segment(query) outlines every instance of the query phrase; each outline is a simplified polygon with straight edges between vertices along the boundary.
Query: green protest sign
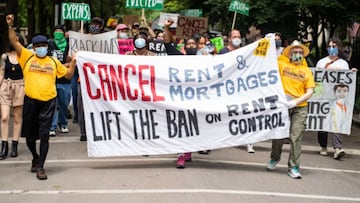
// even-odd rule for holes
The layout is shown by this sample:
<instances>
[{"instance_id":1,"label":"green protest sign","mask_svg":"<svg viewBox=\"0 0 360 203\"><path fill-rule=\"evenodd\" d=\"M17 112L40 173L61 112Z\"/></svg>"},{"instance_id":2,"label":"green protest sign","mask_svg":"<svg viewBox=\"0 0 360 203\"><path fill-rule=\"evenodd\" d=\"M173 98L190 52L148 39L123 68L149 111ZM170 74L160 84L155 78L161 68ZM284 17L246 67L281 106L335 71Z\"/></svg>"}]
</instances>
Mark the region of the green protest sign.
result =
<instances>
[{"instance_id":1,"label":"green protest sign","mask_svg":"<svg viewBox=\"0 0 360 203\"><path fill-rule=\"evenodd\" d=\"M91 17L90 8L88 4L84 3L62 3L62 18L65 20L75 20L90 21Z\"/></svg>"},{"instance_id":2,"label":"green protest sign","mask_svg":"<svg viewBox=\"0 0 360 203\"><path fill-rule=\"evenodd\" d=\"M146 9L159 10L163 10L164 5L163 0L126 0L126 8L139 8Z\"/></svg>"},{"instance_id":3,"label":"green protest sign","mask_svg":"<svg viewBox=\"0 0 360 203\"><path fill-rule=\"evenodd\" d=\"M182 10L180 13L181 15L186 16L198 17L202 17L203 12L202 9L184 9L186 10Z\"/></svg>"},{"instance_id":4,"label":"green protest sign","mask_svg":"<svg viewBox=\"0 0 360 203\"><path fill-rule=\"evenodd\" d=\"M247 16L249 16L249 8L250 10L249 4L244 3L238 0L232 0L229 7L229 11L237 12Z\"/></svg>"},{"instance_id":5,"label":"green protest sign","mask_svg":"<svg viewBox=\"0 0 360 203\"><path fill-rule=\"evenodd\" d=\"M222 37L216 37L211 39L210 40L212 44L214 44L215 47L217 52L218 52L223 48L224 48L223 40Z\"/></svg>"}]
</instances>

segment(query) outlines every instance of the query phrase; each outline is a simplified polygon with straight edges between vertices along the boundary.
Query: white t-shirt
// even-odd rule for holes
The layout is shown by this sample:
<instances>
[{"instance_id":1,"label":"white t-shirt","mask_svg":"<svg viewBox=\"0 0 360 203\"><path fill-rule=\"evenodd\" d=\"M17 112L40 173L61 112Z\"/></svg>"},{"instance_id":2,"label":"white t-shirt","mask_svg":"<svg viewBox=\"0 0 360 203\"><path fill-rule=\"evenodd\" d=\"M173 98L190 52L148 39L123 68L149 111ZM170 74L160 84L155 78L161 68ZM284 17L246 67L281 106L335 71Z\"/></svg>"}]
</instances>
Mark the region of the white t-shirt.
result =
<instances>
[{"instance_id":1,"label":"white t-shirt","mask_svg":"<svg viewBox=\"0 0 360 203\"><path fill-rule=\"evenodd\" d=\"M327 68L327 69L338 70L349 70L349 66L347 62L343 59L339 58L337 60L330 64ZM319 60L316 65L316 68L325 69L326 64L332 61L328 56Z\"/></svg>"}]
</instances>

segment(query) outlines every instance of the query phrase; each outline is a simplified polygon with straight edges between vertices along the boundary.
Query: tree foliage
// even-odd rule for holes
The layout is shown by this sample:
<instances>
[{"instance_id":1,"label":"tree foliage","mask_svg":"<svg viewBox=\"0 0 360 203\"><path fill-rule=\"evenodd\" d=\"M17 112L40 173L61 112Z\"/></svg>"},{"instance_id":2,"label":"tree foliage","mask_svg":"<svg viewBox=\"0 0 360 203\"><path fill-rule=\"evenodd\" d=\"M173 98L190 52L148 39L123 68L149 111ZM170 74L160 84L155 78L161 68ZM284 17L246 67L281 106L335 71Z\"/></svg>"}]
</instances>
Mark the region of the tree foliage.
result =
<instances>
[{"instance_id":1,"label":"tree foliage","mask_svg":"<svg viewBox=\"0 0 360 203\"><path fill-rule=\"evenodd\" d=\"M280 31L288 38L308 38L309 33L314 40L323 35L324 31L329 31L331 36L335 35L345 38L346 27L355 21L359 21L360 15L360 10L354 8L360 8L360 2L357 0L349 0L345 1L337 0L279 0L275 1L271 0L241 0L250 5L249 16L237 15L235 23L235 27L245 33L250 25L255 24L260 26L264 32L271 32ZM54 7L56 3L67 2L82 2L90 4L92 16L98 16L106 19L111 16L137 15L141 16L141 9L126 9L125 4L126 0L101 0L95 1L85 0L54 0L18 0L19 7L18 12L19 21L19 26L24 27L28 27L29 32L29 36L37 32L49 33L52 29L55 23L54 21L55 11ZM178 12L184 9L203 9L203 15L209 19L209 27L225 33L230 30L234 17L234 13L227 10L232 0L164 0L164 12ZM152 11L146 10L146 15L148 20L153 20L159 15L160 11ZM311 45L315 48L316 59L321 56L321 50L325 47L318 47L316 42Z\"/></svg>"}]
</instances>

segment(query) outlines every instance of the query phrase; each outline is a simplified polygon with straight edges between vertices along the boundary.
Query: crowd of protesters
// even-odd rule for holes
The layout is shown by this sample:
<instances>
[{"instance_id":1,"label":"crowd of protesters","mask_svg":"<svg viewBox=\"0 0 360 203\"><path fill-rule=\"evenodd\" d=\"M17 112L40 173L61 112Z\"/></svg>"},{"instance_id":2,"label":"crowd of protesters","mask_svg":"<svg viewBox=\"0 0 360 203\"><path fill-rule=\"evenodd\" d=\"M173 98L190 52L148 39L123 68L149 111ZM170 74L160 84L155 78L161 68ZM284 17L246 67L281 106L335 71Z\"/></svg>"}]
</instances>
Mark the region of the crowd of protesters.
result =
<instances>
[{"instance_id":1,"label":"crowd of protesters","mask_svg":"<svg viewBox=\"0 0 360 203\"><path fill-rule=\"evenodd\" d=\"M7 158L9 150L8 138L12 139L10 156L18 157L17 148L20 135L26 138L26 143L33 157L30 171L36 173L36 177L41 180L48 179L44 166L49 147L49 136L57 136L56 132L68 133L69 106L72 102L73 110L73 123L78 123L80 130L80 141L87 141L85 126L84 112L80 86L80 79L76 69L76 57L69 55L69 43L66 37L67 29L62 25L57 25L51 33L53 37L49 39L47 35L37 34L32 39L32 44L27 49L21 36L14 29L14 16L11 14L6 16L6 21L9 27L9 45L7 51L1 57L0 82L1 125L1 143L0 160ZM148 24L146 19L142 19L140 23L135 22L130 25L113 21L110 26L106 27L103 19L95 16L88 26L87 33L94 35L116 29L118 41L132 39L132 43L123 54L128 55L148 56L165 55L194 55L225 54L264 37L258 27L254 25L250 26L245 38L241 38L241 32L236 29L230 30L227 35L217 35L222 39L223 48L217 51L207 32L199 33L187 38L176 38L170 27L173 22L170 18L166 21L163 28L152 29ZM301 140L305 127L304 123L307 113L307 101L311 96L315 85L312 74L304 59L309 53L309 49L296 39L288 47L280 33L275 33L276 50L279 62L279 71L286 94L291 98L288 103L290 122L290 132L289 139L273 140L271 154L267 169L273 171L280 159L283 143L290 143L290 152L288 164L288 175L293 178L301 178L300 170ZM341 43L336 39L332 39L328 45L329 57L320 60L317 66L318 68L349 69L346 61L339 58ZM334 158L339 159L346 154L342 147L340 134L333 134L333 142L335 153ZM178 154L175 168L185 168L185 162L191 161L191 151ZM327 133L319 131L320 155L327 155ZM13 107L14 122L12 136L9 136L10 107ZM286 74L282 74L285 67L291 69L294 75L299 74L298 80L293 74L289 79ZM150 43L159 43L160 50L152 50ZM255 153L254 146L250 143L247 147L248 153ZM36 140L40 140L39 154L36 149ZM211 149L198 152L202 154L209 154ZM302 79L305 72L306 80ZM335 65L341 62L339 66Z\"/></svg>"}]
</instances>

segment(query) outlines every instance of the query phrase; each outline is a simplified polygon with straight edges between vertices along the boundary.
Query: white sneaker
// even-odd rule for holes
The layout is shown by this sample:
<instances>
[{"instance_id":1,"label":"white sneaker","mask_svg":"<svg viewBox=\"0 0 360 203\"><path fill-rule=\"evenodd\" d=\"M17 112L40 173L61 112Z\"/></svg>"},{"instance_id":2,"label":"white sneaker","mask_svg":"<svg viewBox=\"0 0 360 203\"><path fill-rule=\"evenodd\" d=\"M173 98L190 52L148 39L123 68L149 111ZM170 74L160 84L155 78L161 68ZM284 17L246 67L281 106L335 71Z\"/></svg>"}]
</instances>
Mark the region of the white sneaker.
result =
<instances>
[{"instance_id":1,"label":"white sneaker","mask_svg":"<svg viewBox=\"0 0 360 203\"><path fill-rule=\"evenodd\" d=\"M54 130L50 130L49 132L49 136L54 137L56 136L56 131Z\"/></svg>"},{"instance_id":2,"label":"white sneaker","mask_svg":"<svg viewBox=\"0 0 360 203\"><path fill-rule=\"evenodd\" d=\"M278 164L280 160L276 161L271 159L267 165L267 170L270 171L274 171L276 169L276 165Z\"/></svg>"},{"instance_id":3,"label":"white sneaker","mask_svg":"<svg viewBox=\"0 0 360 203\"><path fill-rule=\"evenodd\" d=\"M299 168L295 166L296 167L294 167L288 172L288 176L290 176L292 178L297 179L301 179L302 177L302 176L299 171Z\"/></svg>"},{"instance_id":4,"label":"white sneaker","mask_svg":"<svg viewBox=\"0 0 360 203\"><path fill-rule=\"evenodd\" d=\"M253 147L253 144L248 144L247 147L247 152L250 153L255 153L255 151Z\"/></svg>"},{"instance_id":5,"label":"white sneaker","mask_svg":"<svg viewBox=\"0 0 360 203\"><path fill-rule=\"evenodd\" d=\"M69 133L69 131L67 127L65 126L63 126L60 128L62 134L63 133Z\"/></svg>"},{"instance_id":6,"label":"white sneaker","mask_svg":"<svg viewBox=\"0 0 360 203\"><path fill-rule=\"evenodd\" d=\"M322 147L320 151L320 155L325 156L329 155L328 154L327 151L327 148L326 147Z\"/></svg>"},{"instance_id":7,"label":"white sneaker","mask_svg":"<svg viewBox=\"0 0 360 203\"><path fill-rule=\"evenodd\" d=\"M334 159L338 159L337 160L344 156L345 155L345 151L344 150L339 148L335 148L334 157Z\"/></svg>"}]
</instances>

